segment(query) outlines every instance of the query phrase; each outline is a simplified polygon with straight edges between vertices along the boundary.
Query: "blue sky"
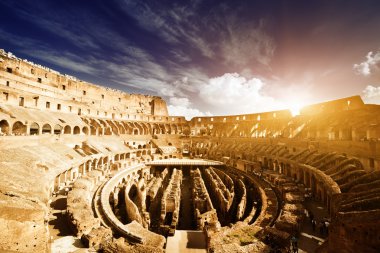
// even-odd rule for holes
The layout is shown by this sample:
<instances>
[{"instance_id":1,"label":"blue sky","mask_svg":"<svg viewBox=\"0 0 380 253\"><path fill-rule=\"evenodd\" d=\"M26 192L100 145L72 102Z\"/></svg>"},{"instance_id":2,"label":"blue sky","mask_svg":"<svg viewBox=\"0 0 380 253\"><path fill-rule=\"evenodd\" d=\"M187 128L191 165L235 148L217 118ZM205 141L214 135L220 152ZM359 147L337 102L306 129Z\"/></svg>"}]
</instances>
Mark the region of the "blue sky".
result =
<instances>
[{"instance_id":1,"label":"blue sky","mask_svg":"<svg viewBox=\"0 0 380 253\"><path fill-rule=\"evenodd\" d=\"M359 94L369 103L380 103L380 2L375 0L351 1L336 0L332 1L214 1L205 0L181 1L83 0L29 1L23 0L13 1L1 0L0 5L0 47L19 56L87 81L133 93L159 95L168 101L170 114L187 116L236 114L251 113L292 107Z\"/></svg>"}]
</instances>

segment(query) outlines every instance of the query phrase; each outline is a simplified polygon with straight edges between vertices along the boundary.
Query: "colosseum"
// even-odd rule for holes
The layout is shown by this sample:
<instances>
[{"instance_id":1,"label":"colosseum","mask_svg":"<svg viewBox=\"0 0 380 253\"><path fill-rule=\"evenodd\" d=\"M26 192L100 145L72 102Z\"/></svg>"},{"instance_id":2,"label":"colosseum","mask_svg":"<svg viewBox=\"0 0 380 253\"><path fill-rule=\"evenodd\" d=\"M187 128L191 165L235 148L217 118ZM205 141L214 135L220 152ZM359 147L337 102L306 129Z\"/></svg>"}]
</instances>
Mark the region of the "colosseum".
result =
<instances>
[{"instance_id":1,"label":"colosseum","mask_svg":"<svg viewBox=\"0 0 380 253\"><path fill-rule=\"evenodd\" d=\"M299 252L378 252L380 245L380 106L364 103L359 95L307 106L295 117L288 110L225 116L196 117L188 121L183 117L169 116L165 100L157 96L132 94L92 84L24 60L2 50L0 54L0 199L0 248L3 252L278 252L299 248Z\"/></svg>"}]
</instances>

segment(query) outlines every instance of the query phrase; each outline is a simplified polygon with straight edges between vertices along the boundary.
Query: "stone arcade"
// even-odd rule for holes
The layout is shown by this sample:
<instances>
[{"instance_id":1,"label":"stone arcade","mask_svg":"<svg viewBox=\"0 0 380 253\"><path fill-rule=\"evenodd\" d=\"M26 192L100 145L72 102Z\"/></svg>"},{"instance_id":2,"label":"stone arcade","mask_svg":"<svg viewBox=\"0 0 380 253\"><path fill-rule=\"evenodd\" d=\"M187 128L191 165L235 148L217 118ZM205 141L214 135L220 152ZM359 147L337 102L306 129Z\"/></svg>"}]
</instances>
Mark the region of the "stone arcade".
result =
<instances>
[{"instance_id":1,"label":"stone arcade","mask_svg":"<svg viewBox=\"0 0 380 253\"><path fill-rule=\"evenodd\" d=\"M161 97L131 94L91 84L18 58L0 50L0 228L0 251L50 252L61 238L79 238L83 247L110 252L164 252L169 238L179 230L196 230L205 236L205 248L211 252L269 252L274 244L283 250L288 247L291 236L300 232L300 225L305 218L305 198L310 195L326 209L331 220L327 237L315 251L320 252L376 252L380 247L380 106L364 104L359 95L304 107L299 115L293 117L288 110L242 115L210 117L197 117L188 122L182 117L169 117L165 101Z\"/></svg>"}]
</instances>

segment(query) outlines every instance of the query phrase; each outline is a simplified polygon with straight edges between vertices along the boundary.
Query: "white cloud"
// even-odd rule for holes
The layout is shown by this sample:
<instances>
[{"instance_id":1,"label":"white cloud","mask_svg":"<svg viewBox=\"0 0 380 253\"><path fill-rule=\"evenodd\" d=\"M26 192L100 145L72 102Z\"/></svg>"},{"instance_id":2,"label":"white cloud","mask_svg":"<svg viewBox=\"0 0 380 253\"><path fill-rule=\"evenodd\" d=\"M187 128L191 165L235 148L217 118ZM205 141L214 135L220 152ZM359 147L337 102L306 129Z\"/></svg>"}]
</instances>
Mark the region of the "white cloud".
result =
<instances>
[{"instance_id":1,"label":"white cloud","mask_svg":"<svg viewBox=\"0 0 380 253\"><path fill-rule=\"evenodd\" d=\"M373 52L369 52L366 57L366 59L365 61L358 64L354 64L353 67L354 70L359 74L366 76L372 75L374 71L378 71L380 68L380 52L378 52L374 54Z\"/></svg>"},{"instance_id":2,"label":"white cloud","mask_svg":"<svg viewBox=\"0 0 380 253\"><path fill-rule=\"evenodd\" d=\"M248 79L236 73L227 73L222 76L211 78L208 83L201 88L200 93L200 98L215 110L217 114L230 114L249 113L274 110L283 107L283 104L272 97L268 96L263 93L264 82L258 78L254 78Z\"/></svg>"},{"instance_id":3,"label":"white cloud","mask_svg":"<svg viewBox=\"0 0 380 253\"><path fill-rule=\"evenodd\" d=\"M189 120L194 117L199 116L211 116L213 115L209 112L202 112L199 110L195 108L191 108L191 103L188 98L182 97L171 97L169 100L169 105L168 107L169 115L176 116L185 116L185 118Z\"/></svg>"},{"instance_id":4,"label":"white cloud","mask_svg":"<svg viewBox=\"0 0 380 253\"><path fill-rule=\"evenodd\" d=\"M380 104L380 86L376 87L372 86L373 85L368 85L363 91L363 99L366 103L379 104Z\"/></svg>"},{"instance_id":5,"label":"white cloud","mask_svg":"<svg viewBox=\"0 0 380 253\"><path fill-rule=\"evenodd\" d=\"M188 98L182 97L172 97L169 99L169 103L174 106L182 106L186 107L190 106L190 102Z\"/></svg>"},{"instance_id":6,"label":"white cloud","mask_svg":"<svg viewBox=\"0 0 380 253\"><path fill-rule=\"evenodd\" d=\"M187 41L188 45L198 50L205 57L211 58L215 55L209 43L203 38L202 38L200 30L191 18L194 14L197 7L197 2L186 6L174 5L171 9L164 5L158 3L150 5L133 0L120 1L121 7L126 13L137 21L142 28L157 35L167 42L174 44L183 44L184 41Z\"/></svg>"},{"instance_id":7,"label":"white cloud","mask_svg":"<svg viewBox=\"0 0 380 253\"><path fill-rule=\"evenodd\" d=\"M68 53L63 53L59 54L53 51L39 50L30 50L26 49L28 50L21 50L25 53L34 57L54 64L58 66L78 72L90 74L96 74L98 70L94 67L88 64L81 58L75 55Z\"/></svg>"}]
</instances>

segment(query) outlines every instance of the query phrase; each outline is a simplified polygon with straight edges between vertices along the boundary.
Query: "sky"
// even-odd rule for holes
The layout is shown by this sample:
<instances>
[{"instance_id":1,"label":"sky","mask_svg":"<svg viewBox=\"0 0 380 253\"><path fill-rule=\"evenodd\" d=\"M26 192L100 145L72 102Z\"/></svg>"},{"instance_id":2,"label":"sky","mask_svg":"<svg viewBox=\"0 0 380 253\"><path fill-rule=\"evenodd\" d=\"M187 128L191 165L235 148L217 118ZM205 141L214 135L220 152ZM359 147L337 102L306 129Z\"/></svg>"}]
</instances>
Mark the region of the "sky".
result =
<instances>
[{"instance_id":1,"label":"sky","mask_svg":"<svg viewBox=\"0 0 380 253\"><path fill-rule=\"evenodd\" d=\"M251 0L190 0L186 1L100 0L57 0L53 1L1 0L0 5L0 47L18 56L89 82L118 89L130 93L137 93L161 96L168 102L169 115L190 117L199 116L242 114L294 108L309 104L360 94L366 103L380 103L380 1L374 0L353 1L349 0L290 0L286 1L276 0L257 1Z\"/></svg>"}]
</instances>

